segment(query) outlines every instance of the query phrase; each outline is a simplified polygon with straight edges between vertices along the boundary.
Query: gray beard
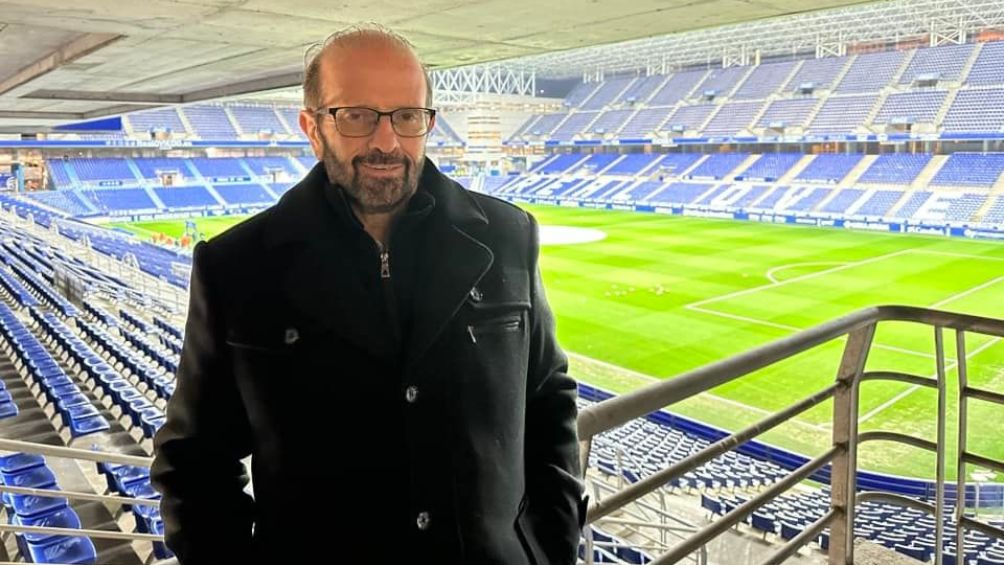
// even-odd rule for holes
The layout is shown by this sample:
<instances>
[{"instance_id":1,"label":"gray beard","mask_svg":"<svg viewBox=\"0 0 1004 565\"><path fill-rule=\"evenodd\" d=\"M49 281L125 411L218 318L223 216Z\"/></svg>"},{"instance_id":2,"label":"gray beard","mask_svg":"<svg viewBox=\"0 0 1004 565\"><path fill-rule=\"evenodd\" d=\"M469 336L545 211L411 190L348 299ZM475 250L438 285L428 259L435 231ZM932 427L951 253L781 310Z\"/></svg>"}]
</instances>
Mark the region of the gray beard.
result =
<instances>
[{"instance_id":1,"label":"gray beard","mask_svg":"<svg viewBox=\"0 0 1004 565\"><path fill-rule=\"evenodd\" d=\"M422 158L417 165L405 157L403 175L398 178L368 178L360 174L357 163L344 164L324 141L322 160L330 182L341 186L356 209L363 214L385 214L403 207L417 190L418 182L425 163Z\"/></svg>"}]
</instances>

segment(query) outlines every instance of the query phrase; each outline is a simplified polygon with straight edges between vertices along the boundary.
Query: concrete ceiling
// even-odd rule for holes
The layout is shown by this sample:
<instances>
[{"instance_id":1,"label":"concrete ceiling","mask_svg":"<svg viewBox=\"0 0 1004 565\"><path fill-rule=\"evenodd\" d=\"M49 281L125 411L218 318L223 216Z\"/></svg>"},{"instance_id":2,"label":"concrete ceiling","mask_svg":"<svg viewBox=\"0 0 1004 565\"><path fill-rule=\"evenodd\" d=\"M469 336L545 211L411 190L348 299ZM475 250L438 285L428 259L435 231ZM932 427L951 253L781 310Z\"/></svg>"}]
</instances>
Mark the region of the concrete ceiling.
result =
<instances>
[{"instance_id":1,"label":"concrete ceiling","mask_svg":"<svg viewBox=\"0 0 1004 565\"><path fill-rule=\"evenodd\" d=\"M0 0L0 131L29 131L69 122L114 115L158 105L188 103L299 85L305 49L335 30L359 21L377 21L408 36L430 68L444 68L520 57L862 3L862 0L635 0L629 3L607 0L389 0Z\"/></svg>"}]
</instances>

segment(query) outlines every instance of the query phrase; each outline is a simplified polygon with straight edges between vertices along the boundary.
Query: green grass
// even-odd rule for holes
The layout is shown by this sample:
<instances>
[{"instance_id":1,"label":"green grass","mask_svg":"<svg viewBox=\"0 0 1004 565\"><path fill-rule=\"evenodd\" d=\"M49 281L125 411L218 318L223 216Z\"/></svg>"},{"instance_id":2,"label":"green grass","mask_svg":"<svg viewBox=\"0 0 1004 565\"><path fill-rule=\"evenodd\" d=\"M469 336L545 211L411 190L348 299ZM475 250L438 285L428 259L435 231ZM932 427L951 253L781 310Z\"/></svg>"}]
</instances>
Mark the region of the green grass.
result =
<instances>
[{"instance_id":1,"label":"green grass","mask_svg":"<svg viewBox=\"0 0 1004 565\"><path fill-rule=\"evenodd\" d=\"M1004 318L1004 246L1000 243L674 217L637 213L551 207L531 207L542 224L595 228L608 234L604 240L587 244L545 246L540 259L548 295L558 320L558 336L564 348L573 353L572 370L579 379L616 392L625 392L659 379L666 379L873 304L908 304ZM832 383L843 344L834 342L671 407L675 411L727 429L745 426ZM892 430L934 440L936 393L888 381L863 383L860 401L861 430ZM893 324L879 329L867 366L868 370L891 369L925 375L935 374L933 330ZM764 441L808 454L820 453L829 443L832 406L828 403L799 416L797 420L763 436ZM863 445L858 459L865 468L905 475L934 476L934 455L914 448L883 442ZM1004 343L972 335L969 340L970 384L1004 393ZM1000 420L1002 408L971 400L969 450L988 456L1004 459L1004 445L992 423ZM184 221L139 224L136 228L180 235ZM199 219L199 228L212 236L235 219ZM949 385L949 446L955 446L955 386ZM950 361L954 361L954 335L946 334Z\"/></svg>"}]
</instances>

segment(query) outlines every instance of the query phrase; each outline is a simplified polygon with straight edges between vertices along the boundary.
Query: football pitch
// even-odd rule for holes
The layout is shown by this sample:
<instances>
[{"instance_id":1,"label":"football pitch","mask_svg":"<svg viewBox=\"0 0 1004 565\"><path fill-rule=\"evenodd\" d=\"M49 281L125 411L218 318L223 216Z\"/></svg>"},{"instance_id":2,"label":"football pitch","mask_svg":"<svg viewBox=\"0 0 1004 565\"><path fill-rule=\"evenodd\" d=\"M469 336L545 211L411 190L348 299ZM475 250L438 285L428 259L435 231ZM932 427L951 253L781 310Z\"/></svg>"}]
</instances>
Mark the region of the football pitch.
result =
<instances>
[{"instance_id":1,"label":"football pitch","mask_svg":"<svg viewBox=\"0 0 1004 565\"><path fill-rule=\"evenodd\" d=\"M542 225L602 230L606 238L582 244L544 244L541 260L548 296L557 316L559 341L571 356L572 374L582 381L616 392L626 392L772 341L870 305L905 304L1004 318L1004 243L676 217L615 211L530 206ZM669 410L733 431L832 384L842 349L842 339L673 406ZM936 392L902 383L867 382L860 389L860 430L897 431L932 440L936 438ZM934 340L931 328L895 324L880 326L868 362L868 370L894 370L928 376L935 376ZM760 438L764 441L809 455L820 454L830 442L831 403L826 403ZM862 445L858 460L864 468L904 475L934 477L934 454L885 441ZM970 385L1004 393L1004 345L998 340L972 335L967 341ZM1004 408L973 399L969 405L969 451L1004 459L1004 438L996 428ZM954 334L945 333L949 399L947 439L953 451L956 433ZM122 226L145 236L153 230L175 236L183 232L183 219ZM210 238L241 218L196 219L199 229ZM949 475L954 477L954 457L949 450Z\"/></svg>"}]
</instances>

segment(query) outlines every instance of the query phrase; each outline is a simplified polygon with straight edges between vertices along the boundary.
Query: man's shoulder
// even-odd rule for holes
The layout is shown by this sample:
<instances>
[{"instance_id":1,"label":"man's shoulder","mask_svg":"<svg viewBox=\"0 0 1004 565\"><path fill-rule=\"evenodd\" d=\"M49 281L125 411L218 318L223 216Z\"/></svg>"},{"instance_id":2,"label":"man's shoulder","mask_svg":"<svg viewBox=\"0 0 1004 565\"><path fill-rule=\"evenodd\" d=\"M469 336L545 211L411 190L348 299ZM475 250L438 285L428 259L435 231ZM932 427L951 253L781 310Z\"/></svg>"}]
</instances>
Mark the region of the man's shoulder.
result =
<instances>
[{"instance_id":1,"label":"man's shoulder","mask_svg":"<svg viewBox=\"0 0 1004 565\"><path fill-rule=\"evenodd\" d=\"M533 220L531 215L526 211L510 202L491 195L472 191L467 192L485 213L490 226L510 226L518 228L528 226Z\"/></svg>"},{"instance_id":2,"label":"man's shoulder","mask_svg":"<svg viewBox=\"0 0 1004 565\"><path fill-rule=\"evenodd\" d=\"M214 262L226 262L230 259L239 259L260 250L267 226L276 209L272 207L256 214L227 229L200 246L202 254L211 256Z\"/></svg>"}]
</instances>

